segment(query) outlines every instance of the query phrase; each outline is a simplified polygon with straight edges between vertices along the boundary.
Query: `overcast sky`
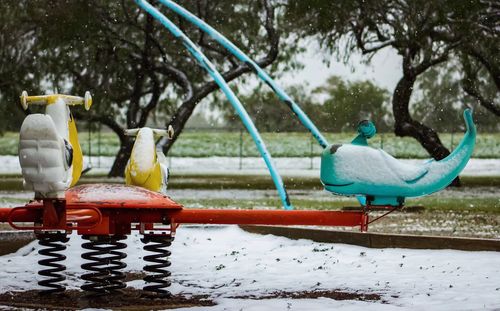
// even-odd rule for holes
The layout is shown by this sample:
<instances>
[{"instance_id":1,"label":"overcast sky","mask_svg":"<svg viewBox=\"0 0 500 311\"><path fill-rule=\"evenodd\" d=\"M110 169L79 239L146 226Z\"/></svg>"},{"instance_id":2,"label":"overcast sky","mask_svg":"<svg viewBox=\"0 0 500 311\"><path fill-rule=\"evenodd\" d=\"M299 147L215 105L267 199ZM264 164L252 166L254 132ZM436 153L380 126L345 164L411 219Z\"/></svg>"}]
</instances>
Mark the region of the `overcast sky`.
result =
<instances>
[{"instance_id":1,"label":"overcast sky","mask_svg":"<svg viewBox=\"0 0 500 311\"><path fill-rule=\"evenodd\" d=\"M324 52L320 51L318 46L311 45L304 54L297 57L304 65L303 69L295 73L287 74L278 81L285 85L296 84L303 82L307 82L313 88L319 86L324 83L329 76L333 75L337 75L349 80L364 80L368 79L380 86L387 88L391 94L402 75L401 64L401 57L396 53L394 49L387 48L378 52L372 59L369 65L362 62L363 57L359 54L355 54L351 55L348 65L338 61L332 56L330 60L330 67L324 61Z\"/></svg>"}]
</instances>

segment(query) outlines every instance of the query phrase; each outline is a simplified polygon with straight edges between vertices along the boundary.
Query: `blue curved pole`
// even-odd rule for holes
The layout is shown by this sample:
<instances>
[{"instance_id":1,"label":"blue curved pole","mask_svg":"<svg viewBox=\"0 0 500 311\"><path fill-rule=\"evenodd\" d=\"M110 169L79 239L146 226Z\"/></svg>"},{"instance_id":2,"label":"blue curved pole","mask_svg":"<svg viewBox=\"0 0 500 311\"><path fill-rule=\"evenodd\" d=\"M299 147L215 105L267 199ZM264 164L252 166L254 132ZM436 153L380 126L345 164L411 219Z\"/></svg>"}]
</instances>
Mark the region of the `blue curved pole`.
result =
<instances>
[{"instance_id":1,"label":"blue curved pole","mask_svg":"<svg viewBox=\"0 0 500 311\"><path fill-rule=\"evenodd\" d=\"M217 31L205 22L178 4L170 0L159 0L159 2L166 6L206 33L223 46L231 53L241 61L247 64L253 72L257 74L259 78L263 80L277 95L279 99L289 107L298 118L303 125L310 131L321 147L325 148L329 145L325 138L310 119L303 111L293 100L261 67L249 57L230 41Z\"/></svg>"},{"instance_id":2,"label":"blue curved pole","mask_svg":"<svg viewBox=\"0 0 500 311\"><path fill-rule=\"evenodd\" d=\"M291 204L283 182L275 167L270 155L258 131L241 103L230 88L224 79L214 66L190 39L174 24L165 16L148 2L144 0L135 0L137 4L167 28L174 36L180 40L192 55L199 63L210 75L219 86L235 109L254 141L269 170L283 204L285 210L290 210L294 208Z\"/></svg>"}]
</instances>

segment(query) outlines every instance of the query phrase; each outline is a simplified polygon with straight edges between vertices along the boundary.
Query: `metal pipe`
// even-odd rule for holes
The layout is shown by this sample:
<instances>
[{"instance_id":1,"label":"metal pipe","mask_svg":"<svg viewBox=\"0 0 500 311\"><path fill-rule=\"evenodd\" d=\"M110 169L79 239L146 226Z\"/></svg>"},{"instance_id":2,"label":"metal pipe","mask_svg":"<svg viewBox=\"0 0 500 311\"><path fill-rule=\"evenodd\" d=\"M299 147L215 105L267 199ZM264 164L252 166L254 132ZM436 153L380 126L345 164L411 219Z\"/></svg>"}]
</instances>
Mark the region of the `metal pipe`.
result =
<instances>
[{"instance_id":1,"label":"metal pipe","mask_svg":"<svg viewBox=\"0 0 500 311\"><path fill-rule=\"evenodd\" d=\"M360 211L325 211L303 210L286 211L280 210L232 210L210 209L179 209L157 208L104 208L99 211L104 215L103 219L113 218L113 222L129 228L131 223L161 223L168 219L175 223L206 224L236 224L259 225L306 225L329 226L362 226L364 212ZM92 204L76 209L68 209L68 219L85 223L94 221L99 218L94 211L90 210ZM11 215L11 222L33 222L41 217L41 209L20 209ZM0 222L7 222L11 208L0 208ZM103 229L108 230L109 223L101 222L94 228L89 227L87 233Z\"/></svg>"},{"instance_id":2,"label":"metal pipe","mask_svg":"<svg viewBox=\"0 0 500 311\"><path fill-rule=\"evenodd\" d=\"M286 210L294 209L290 201L283 182L259 133L243 106L239 100L221 75L210 61L186 35L174 24L165 16L149 3L144 0L136 0L137 4L162 24L177 38L182 41L186 48L205 70L206 70L219 86L235 109L254 141L269 170L274 183L277 189L283 205Z\"/></svg>"},{"instance_id":3,"label":"metal pipe","mask_svg":"<svg viewBox=\"0 0 500 311\"><path fill-rule=\"evenodd\" d=\"M283 103L287 105L298 118L303 125L310 131L312 135L317 141L321 147L325 148L329 145L326 139L310 119L298 105L293 100L260 66L224 36L205 22L178 4L170 0L159 0L159 2L166 6L209 35L220 44L241 61L247 64L254 73L267 84Z\"/></svg>"},{"instance_id":4,"label":"metal pipe","mask_svg":"<svg viewBox=\"0 0 500 311\"><path fill-rule=\"evenodd\" d=\"M360 226L362 223L363 211L329 211L297 210L292 211L272 210L228 210L206 209L183 209L174 211L171 215L173 222L179 223L216 224L231 224L266 225L306 225L329 226Z\"/></svg>"}]
</instances>

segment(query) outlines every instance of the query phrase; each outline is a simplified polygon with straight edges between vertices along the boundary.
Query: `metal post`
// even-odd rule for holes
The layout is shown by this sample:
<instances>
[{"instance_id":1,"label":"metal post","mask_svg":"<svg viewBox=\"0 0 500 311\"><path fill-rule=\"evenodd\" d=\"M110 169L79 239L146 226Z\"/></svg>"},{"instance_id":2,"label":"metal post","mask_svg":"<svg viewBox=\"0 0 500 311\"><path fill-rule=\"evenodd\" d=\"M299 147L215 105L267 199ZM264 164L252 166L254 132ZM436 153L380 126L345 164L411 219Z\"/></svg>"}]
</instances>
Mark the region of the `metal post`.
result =
<instances>
[{"instance_id":1,"label":"metal post","mask_svg":"<svg viewBox=\"0 0 500 311\"><path fill-rule=\"evenodd\" d=\"M91 135L92 127L92 123L90 120L88 123L88 143L89 161L89 167L92 167L92 153L91 142L92 138Z\"/></svg>"},{"instance_id":2,"label":"metal post","mask_svg":"<svg viewBox=\"0 0 500 311\"><path fill-rule=\"evenodd\" d=\"M101 134L102 124L100 123L98 123L98 156L98 168L102 167L101 166Z\"/></svg>"},{"instance_id":3,"label":"metal post","mask_svg":"<svg viewBox=\"0 0 500 311\"><path fill-rule=\"evenodd\" d=\"M381 149L383 149L384 145L384 133L381 133L380 148Z\"/></svg>"},{"instance_id":4,"label":"metal post","mask_svg":"<svg viewBox=\"0 0 500 311\"><path fill-rule=\"evenodd\" d=\"M243 129L240 128L240 132L239 147L239 170L242 170L242 165L243 147Z\"/></svg>"},{"instance_id":5,"label":"metal post","mask_svg":"<svg viewBox=\"0 0 500 311\"><path fill-rule=\"evenodd\" d=\"M310 168L312 171L313 167L313 145L314 141L312 136L310 136Z\"/></svg>"}]
</instances>

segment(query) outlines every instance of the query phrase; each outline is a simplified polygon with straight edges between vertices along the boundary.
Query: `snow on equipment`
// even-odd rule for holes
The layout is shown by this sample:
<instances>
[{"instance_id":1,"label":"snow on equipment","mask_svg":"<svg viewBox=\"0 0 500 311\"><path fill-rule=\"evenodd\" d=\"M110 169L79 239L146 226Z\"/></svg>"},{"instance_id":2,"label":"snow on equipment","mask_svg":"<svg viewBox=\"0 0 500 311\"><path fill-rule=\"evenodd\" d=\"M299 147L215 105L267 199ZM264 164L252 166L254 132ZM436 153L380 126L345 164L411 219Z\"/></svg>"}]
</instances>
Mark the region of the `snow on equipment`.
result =
<instances>
[{"instance_id":1,"label":"snow on equipment","mask_svg":"<svg viewBox=\"0 0 500 311\"><path fill-rule=\"evenodd\" d=\"M89 92L86 92L84 98L59 94L38 96L29 96L25 90L21 96L21 104L24 110L28 109L28 105L46 105L45 114L31 114L26 117L21 127L19 142L19 159L24 180L24 189L35 191L35 196L41 198L46 197L53 198L64 197L64 191L71 186L75 185L81 174L83 163L83 157L78 138L76 125L68 106L83 104L88 111L93 103Z\"/></svg>"},{"instance_id":2,"label":"snow on equipment","mask_svg":"<svg viewBox=\"0 0 500 311\"><path fill-rule=\"evenodd\" d=\"M470 110L465 111L467 132L462 142L448 158L440 161L430 161L418 166L406 166L383 151L369 147L367 141L377 131L372 123L364 121L360 124L358 136L350 144L329 145L313 123L275 82L254 62L218 33L193 15L171 1L159 0L206 31L254 70L297 115L302 123L309 129L320 145L325 148L322 158L321 179L328 191L344 195L358 195L364 205L362 209L353 211L277 210L239 210L187 209L164 194L160 185L166 184L166 170L162 170L162 154L155 151L154 134L171 136L172 132L147 128L127 130L127 135L136 135L136 141L126 172L127 185L109 184L95 184L72 187L80 177L82 157L76 134L76 127L67 105L84 104L88 111L92 102L89 93L83 98L64 95L30 96L23 92L21 103L25 110L30 103L47 105L45 115L31 115L26 118L21 129L19 152L26 187L36 193L35 200L15 208L0 208L0 222L8 222L14 229L34 231L42 248L38 254L47 257L38 263L45 268L38 273L44 277L39 283L49 293L64 291L65 267L62 263L66 257L60 253L66 248L69 233L76 232L86 240L81 247L87 251L81 255L87 262L81 266L86 272L81 278L87 282L80 288L98 295L113 293L125 287L125 276L121 270L125 267L126 245L123 241L132 230L138 230L143 237L144 249L152 254L143 257L146 262L145 290L154 298L169 298L169 249L179 224L307 225L360 227L361 231L366 231L370 223L381 217L369 221L369 212L380 204L392 211L402 206L405 197L422 195L442 189L461 172L471 155L475 140L475 129ZM254 140L270 171L285 208L292 208L281 179L276 170L258 132L239 101L212 64L186 36L166 17L144 0L135 0L138 4L166 27L175 37L179 38L204 69L214 78L238 113Z\"/></svg>"},{"instance_id":3,"label":"snow on equipment","mask_svg":"<svg viewBox=\"0 0 500 311\"><path fill-rule=\"evenodd\" d=\"M146 127L138 129L131 129L125 130L125 134L131 136L135 136L136 138L131 154L130 158L125 170L125 180L127 185L139 186L149 190L166 194L167 184L168 184L169 172L166 158L161 149L156 147L155 140L155 136L162 136L171 139L175 133L173 129L170 125L168 130L157 129L153 129Z\"/></svg>"}]
</instances>

